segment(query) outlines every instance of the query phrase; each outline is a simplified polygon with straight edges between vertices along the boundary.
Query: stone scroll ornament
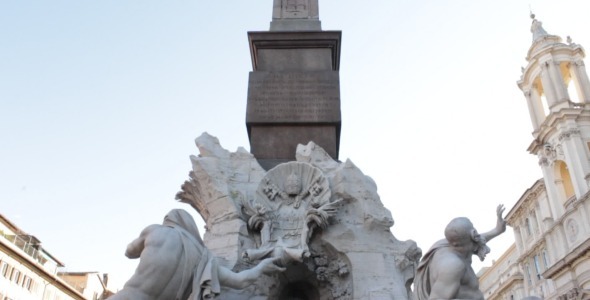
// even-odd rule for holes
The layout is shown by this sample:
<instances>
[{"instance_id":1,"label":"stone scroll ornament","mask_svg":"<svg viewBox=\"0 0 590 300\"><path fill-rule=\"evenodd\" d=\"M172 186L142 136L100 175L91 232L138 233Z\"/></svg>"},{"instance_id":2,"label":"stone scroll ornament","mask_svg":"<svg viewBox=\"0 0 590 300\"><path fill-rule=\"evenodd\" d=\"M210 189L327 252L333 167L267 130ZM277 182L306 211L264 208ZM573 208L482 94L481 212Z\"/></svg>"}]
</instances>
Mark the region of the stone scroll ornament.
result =
<instances>
[{"instance_id":1,"label":"stone scroll ornament","mask_svg":"<svg viewBox=\"0 0 590 300\"><path fill-rule=\"evenodd\" d=\"M320 170L307 163L297 162L289 162L277 166L269 171L262 180L256 191L256 198L245 202L243 206L243 212L248 218L248 226L250 230L261 233L258 248L245 250L242 256L245 260L253 261L269 257L280 257L280 263L285 266L293 262L302 262L303 258L311 256L308 244L315 230L326 228L329 224L329 218L336 213L339 200L331 201L331 193L328 182Z\"/></svg>"}]
</instances>

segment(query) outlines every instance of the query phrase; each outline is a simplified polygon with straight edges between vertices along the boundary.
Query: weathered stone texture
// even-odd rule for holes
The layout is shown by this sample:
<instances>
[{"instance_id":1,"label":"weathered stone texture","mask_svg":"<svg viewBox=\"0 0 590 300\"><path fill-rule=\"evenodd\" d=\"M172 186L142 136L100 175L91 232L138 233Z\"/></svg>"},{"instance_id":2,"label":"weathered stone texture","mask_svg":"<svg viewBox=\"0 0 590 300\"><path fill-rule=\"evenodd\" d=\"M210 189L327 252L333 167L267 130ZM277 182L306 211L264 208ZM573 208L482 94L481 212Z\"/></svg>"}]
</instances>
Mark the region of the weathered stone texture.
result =
<instances>
[{"instance_id":1,"label":"weathered stone texture","mask_svg":"<svg viewBox=\"0 0 590 300\"><path fill-rule=\"evenodd\" d=\"M334 160L320 147L311 142L305 145L299 145L294 156L298 164L303 164L320 171L330 190L330 205L336 206L325 228L316 227L309 241L309 256L303 258L301 263L290 263L286 272L278 276L261 278L257 284L243 291L226 290L226 299L278 299L304 289L309 299L409 299L409 287L421 252L413 241L398 242L389 229L394 223L391 213L382 204L374 181L363 173L349 160L342 163ZM196 140L201 154L191 157L193 168L190 180L183 185L183 191L178 194L179 199L190 204L198 210L206 221L208 230L205 234L205 244L229 266L237 270L248 268L251 263L241 258L246 250L262 247L261 236L255 229L247 227L252 212L247 213L253 200L261 198L261 181L268 173L261 168L254 157L242 150L232 154L222 148L216 138L204 134ZM302 201L316 201L310 198L304 195ZM309 177L302 180L321 182ZM265 189L270 195L274 190ZM284 179L273 180L279 183Z\"/></svg>"}]
</instances>

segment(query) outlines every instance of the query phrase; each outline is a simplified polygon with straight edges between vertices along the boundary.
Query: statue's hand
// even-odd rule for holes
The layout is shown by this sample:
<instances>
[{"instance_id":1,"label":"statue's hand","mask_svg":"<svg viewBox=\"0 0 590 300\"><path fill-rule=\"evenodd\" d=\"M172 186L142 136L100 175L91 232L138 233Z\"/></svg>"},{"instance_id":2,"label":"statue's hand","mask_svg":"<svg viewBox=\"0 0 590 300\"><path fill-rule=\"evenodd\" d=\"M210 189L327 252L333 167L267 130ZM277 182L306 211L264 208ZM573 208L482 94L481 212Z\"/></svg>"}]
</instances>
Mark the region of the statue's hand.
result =
<instances>
[{"instance_id":1,"label":"statue's hand","mask_svg":"<svg viewBox=\"0 0 590 300\"><path fill-rule=\"evenodd\" d=\"M502 232L504 232L506 229L506 222L502 215L505 210L505 208L503 204L499 204L496 211L497 217L497 224L496 228Z\"/></svg>"},{"instance_id":2,"label":"statue's hand","mask_svg":"<svg viewBox=\"0 0 590 300\"><path fill-rule=\"evenodd\" d=\"M279 272L282 272L286 270L286 268L277 266L275 263L281 260L281 257L275 257L273 258L268 258L261 261L257 266L262 273L268 275Z\"/></svg>"}]
</instances>

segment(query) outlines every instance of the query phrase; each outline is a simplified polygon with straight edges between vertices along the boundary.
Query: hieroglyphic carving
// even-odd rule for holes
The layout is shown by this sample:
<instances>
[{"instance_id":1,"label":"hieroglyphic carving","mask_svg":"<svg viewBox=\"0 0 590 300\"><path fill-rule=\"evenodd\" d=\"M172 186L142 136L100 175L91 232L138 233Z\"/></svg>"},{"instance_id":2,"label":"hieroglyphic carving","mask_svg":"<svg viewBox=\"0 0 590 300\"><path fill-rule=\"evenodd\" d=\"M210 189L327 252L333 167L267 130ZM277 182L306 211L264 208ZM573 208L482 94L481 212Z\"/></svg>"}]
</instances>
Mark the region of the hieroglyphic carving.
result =
<instances>
[{"instance_id":1,"label":"hieroglyphic carving","mask_svg":"<svg viewBox=\"0 0 590 300\"><path fill-rule=\"evenodd\" d=\"M246 250L243 254L243 259L256 260L267 257L280 257L284 266L293 261L301 261L305 257L310 256L308 243L315 229L326 228L330 216L334 215L338 201L330 201L331 193L328 182L320 170L306 163L296 162L290 162L279 165L268 172L261 182L257 190L257 198L243 203L244 213L248 218L248 227L252 230L260 232L259 248Z\"/></svg>"}]
</instances>

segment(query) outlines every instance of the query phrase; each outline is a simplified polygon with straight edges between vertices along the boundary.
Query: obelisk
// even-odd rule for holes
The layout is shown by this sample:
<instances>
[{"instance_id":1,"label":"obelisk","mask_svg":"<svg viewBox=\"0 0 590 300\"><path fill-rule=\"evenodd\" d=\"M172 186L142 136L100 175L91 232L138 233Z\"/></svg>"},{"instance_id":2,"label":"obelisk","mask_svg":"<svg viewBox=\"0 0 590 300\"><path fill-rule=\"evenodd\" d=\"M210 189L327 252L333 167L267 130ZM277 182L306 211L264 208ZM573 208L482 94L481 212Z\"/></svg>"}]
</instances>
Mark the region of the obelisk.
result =
<instances>
[{"instance_id":1,"label":"obelisk","mask_svg":"<svg viewBox=\"0 0 590 300\"><path fill-rule=\"evenodd\" d=\"M249 82L246 121L251 153L257 158L262 167L267 170L281 163L295 160L295 151L298 144L306 144L311 141L322 147L333 159L338 159L340 132L341 124L339 70L341 31L322 31L318 11L318 0L274 0L272 19L269 31L248 32L253 69L249 76Z\"/></svg>"}]
</instances>

